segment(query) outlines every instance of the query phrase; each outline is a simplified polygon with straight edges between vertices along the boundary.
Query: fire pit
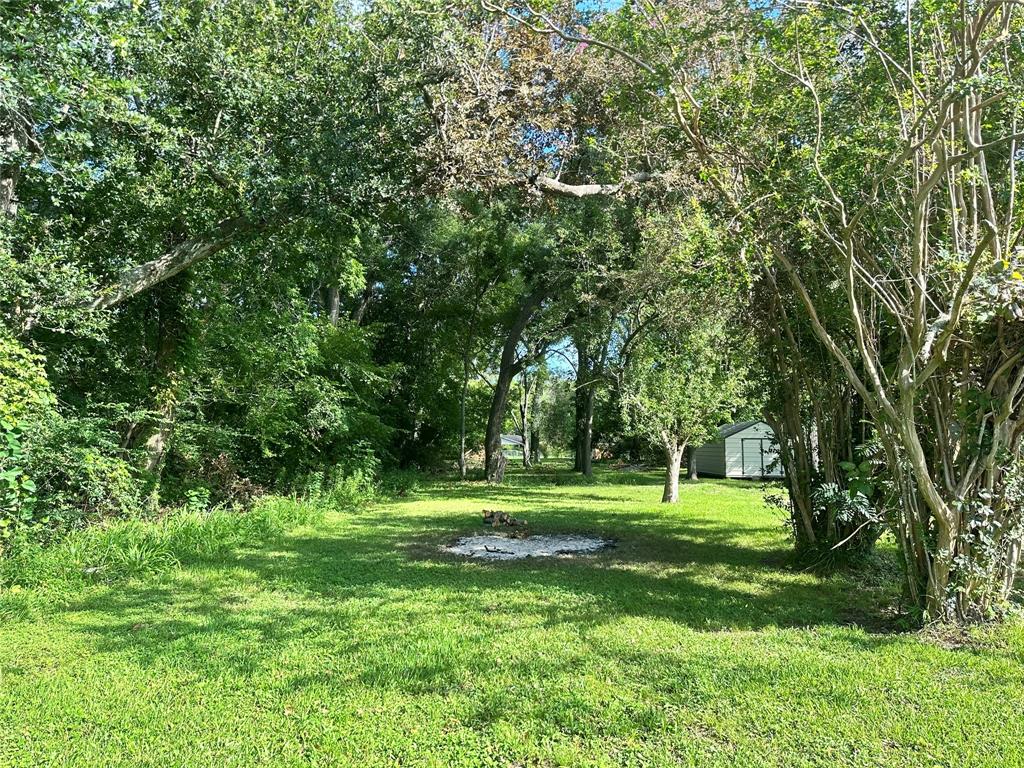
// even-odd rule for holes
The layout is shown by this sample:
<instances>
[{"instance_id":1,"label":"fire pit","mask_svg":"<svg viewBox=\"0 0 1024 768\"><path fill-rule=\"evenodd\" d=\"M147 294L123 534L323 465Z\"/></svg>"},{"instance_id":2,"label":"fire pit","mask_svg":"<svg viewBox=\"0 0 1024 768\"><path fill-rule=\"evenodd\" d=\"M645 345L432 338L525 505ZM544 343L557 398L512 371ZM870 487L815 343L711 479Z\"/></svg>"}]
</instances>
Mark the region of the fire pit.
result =
<instances>
[{"instance_id":1,"label":"fire pit","mask_svg":"<svg viewBox=\"0 0 1024 768\"><path fill-rule=\"evenodd\" d=\"M539 535L520 537L514 537L495 534L482 534L462 537L451 544L440 548L446 553L491 560L508 560L535 557L568 557L576 555L591 554L612 546L612 541L598 537L572 534L558 535Z\"/></svg>"}]
</instances>

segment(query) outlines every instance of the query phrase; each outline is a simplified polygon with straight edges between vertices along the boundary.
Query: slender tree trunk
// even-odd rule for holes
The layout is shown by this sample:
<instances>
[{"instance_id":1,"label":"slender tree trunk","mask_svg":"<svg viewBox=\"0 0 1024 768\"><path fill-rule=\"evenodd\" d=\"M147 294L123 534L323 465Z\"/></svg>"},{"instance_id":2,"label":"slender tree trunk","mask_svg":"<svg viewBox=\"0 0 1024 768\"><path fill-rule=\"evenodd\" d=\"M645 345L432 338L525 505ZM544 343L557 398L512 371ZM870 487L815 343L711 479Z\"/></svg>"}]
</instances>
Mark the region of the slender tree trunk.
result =
<instances>
[{"instance_id":1,"label":"slender tree trunk","mask_svg":"<svg viewBox=\"0 0 1024 768\"><path fill-rule=\"evenodd\" d=\"M662 503L674 503L678 501L679 495L679 478L682 459L685 447L674 440L670 439L665 442L666 473Z\"/></svg>"},{"instance_id":2,"label":"slender tree trunk","mask_svg":"<svg viewBox=\"0 0 1024 768\"><path fill-rule=\"evenodd\" d=\"M523 449L522 459L524 468L530 468L532 463L531 458L530 426L531 412L530 404L531 388L529 379L528 368L524 366L521 372L522 389L519 407L520 415L519 426Z\"/></svg>"},{"instance_id":3,"label":"slender tree trunk","mask_svg":"<svg viewBox=\"0 0 1024 768\"><path fill-rule=\"evenodd\" d=\"M531 443L531 428L527 409L521 409L521 432L520 436L523 442L523 468L529 468L532 466Z\"/></svg>"},{"instance_id":4,"label":"slender tree trunk","mask_svg":"<svg viewBox=\"0 0 1024 768\"><path fill-rule=\"evenodd\" d=\"M0 215L14 217L17 213L17 187L21 176L22 158L19 156L25 147L27 134L20 120L15 119L13 124L0 139L0 149L5 154L13 158L12 162L6 165L0 166Z\"/></svg>"},{"instance_id":5,"label":"slender tree trunk","mask_svg":"<svg viewBox=\"0 0 1024 768\"><path fill-rule=\"evenodd\" d=\"M546 296L546 289L537 286L523 298L518 311L507 331L499 364L499 368L488 416L485 441L485 462L488 482L499 483L503 480L505 465L504 457L501 446L501 432L507 408L512 381L526 361L516 361L516 352L523 333Z\"/></svg>"},{"instance_id":6,"label":"slender tree trunk","mask_svg":"<svg viewBox=\"0 0 1024 768\"><path fill-rule=\"evenodd\" d=\"M354 309L351 316L352 322L359 327L362 323L373 297L373 285L368 275L366 279L366 284L360 298L360 302Z\"/></svg>"},{"instance_id":7,"label":"slender tree trunk","mask_svg":"<svg viewBox=\"0 0 1024 768\"><path fill-rule=\"evenodd\" d=\"M599 378L603 375L607 361L608 347L611 339L610 334L604 338L598 337L600 342L596 347L592 347L589 341L581 335L573 339L577 352L577 359L575 407L576 411L575 434L576 458L574 468L588 478L593 476L593 427L595 404Z\"/></svg>"},{"instance_id":8,"label":"slender tree trunk","mask_svg":"<svg viewBox=\"0 0 1024 768\"><path fill-rule=\"evenodd\" d=\"M535 418L530 424L530 460L535 464L541 464L540 445L540 425ZM538 374L536 383L533 387L533 410L535 414L540 406L541 393L544 386L544 377Z\"/></svg>"},{"instance_id":9,"label":"slender tree trunk","mask_svg":"<svg viewBox=\"0 0 1024 768\"><path fill-rule=\"evenodd\" d=\"M458 466L460 479L465 480L467 476L466 449L466 404L468 392L469 374L470 363L468 350L463 356L463 375L461 392L460 397L459 420L459 445Z\"/></svg>"},{"instance_id":10,"label":"slender tree trunk","mask_svg":"<svg viewBox=\"0 0 1024 768\"><path fill-rule=\"evenodd\" d=\"M574 395L574 437L573 441L574 449L574 471L583 472L583 458L584 454L583 439L585 428L585 397L586 391L585 387L587 364L586 343L580 339L573 339L577 352L577 362Z\"/></svg>"},{"instance_id":11,"label":"slender tree trunk","mask_svg":"<svg viewBox=\"0 0 1024 768\"><path fill-rule=\"evenodd\" d=\"M584 397L580 441L580 472L589 479L593 476L593 424L595 400L595 389L590 386Z\"/></svg>"},{"instance_id":12,"label":"slender tree trunk","mask_svg":"<svg viewBox=\"0 0 1024 768\"><path fill-rule=\"evenodd\" d=\"M576 381L574 402L575 406L575 430L574 441L575 451L574 470L592 478L592 437L594 398L594 387L592 367L589 345L586 339L580 337L573 340L577 351L577 360Z\"/></svg>"}]
</instances>

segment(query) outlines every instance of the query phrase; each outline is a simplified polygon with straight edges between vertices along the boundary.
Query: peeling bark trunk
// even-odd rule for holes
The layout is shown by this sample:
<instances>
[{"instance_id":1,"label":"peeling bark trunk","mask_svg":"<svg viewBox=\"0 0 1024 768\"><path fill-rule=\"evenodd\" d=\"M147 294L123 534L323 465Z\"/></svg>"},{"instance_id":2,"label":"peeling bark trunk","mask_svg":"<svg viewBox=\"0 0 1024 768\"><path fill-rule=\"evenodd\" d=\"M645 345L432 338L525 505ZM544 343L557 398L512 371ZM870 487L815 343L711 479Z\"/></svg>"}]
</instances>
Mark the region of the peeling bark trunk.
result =
<instances>
[{"instance_id":1,"label":"peeling bark trunk","mask_svg":"<svg viewBox=\"0 0 1024 768\"><path fill-rule=\"evenodd\" d=\"M692 446L688 446L685 453L687 464L687 480L692 481L698 480L698 475L696 459L696 449Z\"/></svg>"}]
</instances>

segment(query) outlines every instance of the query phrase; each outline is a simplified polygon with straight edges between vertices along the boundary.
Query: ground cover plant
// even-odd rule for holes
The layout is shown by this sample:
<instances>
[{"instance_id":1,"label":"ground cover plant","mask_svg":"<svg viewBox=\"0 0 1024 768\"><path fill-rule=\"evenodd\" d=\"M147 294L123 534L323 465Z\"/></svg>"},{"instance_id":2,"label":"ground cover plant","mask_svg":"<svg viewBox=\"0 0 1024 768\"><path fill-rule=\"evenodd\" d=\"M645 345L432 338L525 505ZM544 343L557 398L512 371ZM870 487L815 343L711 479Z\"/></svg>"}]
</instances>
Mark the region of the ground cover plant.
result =
<instances>
[{"instance_id":1,"label":"ground cover plant","mask_svg":"<svg viewBox=\"0 0 1024 768\"><path fill-rule=\"evenodd\" d=\"M592 483L550 466L510 477L504 487L426 479L383 503L296 519L283 534L181 558L177 567L123 581L85 584L44 608L5 618L0 636L0 761L1 765L210 766L396 765L990 766L1024 765L1024 632L1017 623L936 636L914 630L891 611L899 593L893 545L884 541L865 572L824 577L793 566L784 521L756 483L706 480L681 483L679 504L661 505L662 473L597 469ZM608 552L582 558L483 562L440 554L438 547L462 534L492 531L479 522L482 508L507 510L539 532L585 532L616 540Z\"/></svg>"}]
</instances>

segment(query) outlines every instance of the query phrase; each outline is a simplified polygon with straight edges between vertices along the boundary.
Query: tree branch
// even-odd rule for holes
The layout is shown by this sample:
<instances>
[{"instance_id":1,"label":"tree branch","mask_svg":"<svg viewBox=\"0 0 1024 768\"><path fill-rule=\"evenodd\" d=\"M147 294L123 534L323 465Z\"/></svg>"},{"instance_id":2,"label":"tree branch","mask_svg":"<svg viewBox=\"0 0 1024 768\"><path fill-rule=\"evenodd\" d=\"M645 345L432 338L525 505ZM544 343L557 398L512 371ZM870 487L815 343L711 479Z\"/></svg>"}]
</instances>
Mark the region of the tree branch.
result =
<instances>
[{"instance_id":1,"label":"tree branch","mask_svg":"<svg viewBox=\"0 0 1024 768\"><path fill-rule=\"evenodd\" d=\"M601 195L614 195L620 192L627 184L647 182L655 178L654 174L643 172L636 172L625 177L622 181L612 184L568 184L548 176L538 175L529 180L531 185L541 193L577 199Z\"/></svg>"},{"instance_id":2,"label":"tree branch","mask_svg":"<svg viewBox=\"0 0 1024 768\"><path fill-rule=\"evenodd\" d=\"M134 267L123 274L115 284L103 290L92 299L83 302L82 306L92 310L108 309L183 271L196 262L212 255L235 243L244 235L265 228L265 224L255 224L245 217L240 216L223 220L217 225L213 233L202 237L191 238L175 246L157 258Z\"/></svg>"}]
</instances>

